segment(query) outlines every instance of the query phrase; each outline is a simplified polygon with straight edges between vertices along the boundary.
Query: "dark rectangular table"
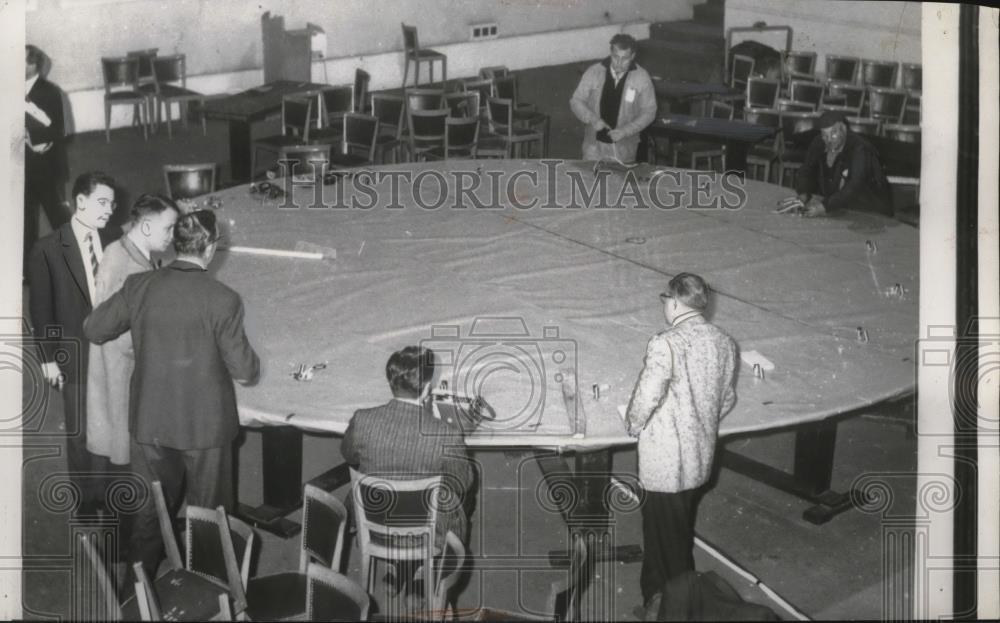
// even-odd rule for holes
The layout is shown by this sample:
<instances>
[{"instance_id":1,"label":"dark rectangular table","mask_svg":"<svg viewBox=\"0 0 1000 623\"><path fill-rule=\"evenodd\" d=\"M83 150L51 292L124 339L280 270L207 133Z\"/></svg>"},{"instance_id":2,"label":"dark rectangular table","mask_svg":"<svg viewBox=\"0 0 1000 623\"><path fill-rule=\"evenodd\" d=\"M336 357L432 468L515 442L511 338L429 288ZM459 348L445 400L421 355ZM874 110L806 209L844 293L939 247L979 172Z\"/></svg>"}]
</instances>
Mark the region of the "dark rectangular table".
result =
<instances>
[{"instance_id":1,"label":"dark rectangular table","mask_svg":"<svg viewBox=\"0 0 1000 623\"><path fill-rule=\"evenodd\" d=\"M725 84L657 79L653 79L655 93L658 99L665 99L673 102L696 98L708 97L712 96L727 99L740 96L742 91L734 89Z\"/></svg>"},{"instance_id":2,"label":"dark rectangular table","mask_svg":"<svg viewBox=\"0 0 1000 623\"><path fill-rule=\"evenodd\" d=\"M264 119L280 111L283 98L287 95L320 89L327 85L303 82L280 80L225 97L209 100L205 104L204 110L207 118L227 120L229 124L229 142L231 175L234 182L244 182L252 180L250 168L252 139L251 132L253 123Z\"/></svg>"},{"instance_id":3,"label":"dark rectangular table","mask_svg":"<svg viewBox=\"0 0 1000 623\"><path fill-rule=\"evenodd\" d=\"M646 128L646 132L650 135L682 140L699 140L717 142L726 147L727 169L741 173L746 171L746 157L749 147L763 140L774 136L778 129L741 121L700 117L677 114L668 114L659 118Z\"/></svg>"}]
</instances>

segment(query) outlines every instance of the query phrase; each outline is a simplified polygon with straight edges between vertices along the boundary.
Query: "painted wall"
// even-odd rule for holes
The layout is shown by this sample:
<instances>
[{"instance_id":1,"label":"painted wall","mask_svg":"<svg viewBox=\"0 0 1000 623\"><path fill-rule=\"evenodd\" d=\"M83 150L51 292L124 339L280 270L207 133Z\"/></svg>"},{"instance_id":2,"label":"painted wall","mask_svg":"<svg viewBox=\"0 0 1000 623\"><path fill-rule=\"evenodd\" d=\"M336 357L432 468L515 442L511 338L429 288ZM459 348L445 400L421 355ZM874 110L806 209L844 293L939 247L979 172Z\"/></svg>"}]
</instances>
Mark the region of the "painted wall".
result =
<instances>
[{"instance_id":1,"label":"painted wall","mask_svg":"<svg viewBox=\"0 0 1000 623\"><path fill-rule=\"evenodd\" d=\"M613 3L591 0L115 0L36 0L36 9L26 14L27 40L42 48L54 60L50 78L69 92L102 87L99 57L121 55L130 50L156 47L163 53L186 53L189 75L219 74L260 68L262 64L260 16L266 11L285 16L286 29L303 28L309 21L325 29L328 43L327 58L359 57L402 50L401 21L418 27L422 47L469 41L469 24L489 21L498 23L501 40L514 36L641 21L648 22L690 18L695 0L617 0Z\"/></svg>"},{"instance_id":2,"label":"painted wall","mask_svg":"<svg viewBox=\"0 0 1000 623\"><path fill-rule=\"evenodd\" d=\"M826 54L854 56L865 58L914 63L921 63L921 8L918 2L829 1L824 0L727 0L725 10L725 28L748 27L759 21L766 22L769 26L788 25L793 29L793 50L814 51L818 54L817 70L822 72L824 67L823 59ZM762 43L778 47L773 41L760 39ZM740 40L734 37L734 44Z\"/></svg>"}]
</instances>

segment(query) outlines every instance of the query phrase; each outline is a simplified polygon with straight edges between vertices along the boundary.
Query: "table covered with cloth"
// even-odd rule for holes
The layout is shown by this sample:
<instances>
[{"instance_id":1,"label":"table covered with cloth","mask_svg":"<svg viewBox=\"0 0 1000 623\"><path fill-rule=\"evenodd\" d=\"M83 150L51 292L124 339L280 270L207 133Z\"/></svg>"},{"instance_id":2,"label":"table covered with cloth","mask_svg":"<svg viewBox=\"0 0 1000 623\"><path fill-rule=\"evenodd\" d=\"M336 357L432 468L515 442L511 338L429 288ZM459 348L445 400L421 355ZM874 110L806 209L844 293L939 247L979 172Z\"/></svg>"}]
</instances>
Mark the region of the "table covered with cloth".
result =
<instances>
[{"instance_id":1,"label":"table covered with cloth","mask_svg":"<svg viewBox=\"0 0 1000 623\"><path fill-rule=\"evenodd\" d=\"M319 250L328 256L319 260L220 251L213 266L218 278L243 296L248 336L262 359L262 376L257 386L237 388L241 422L248 426L291 425L309 431L342 434L355 410L383 403L392 397L384 373L387 357L406 345L421 344L434 349L450 392L483 397L497 415L466 440L471 446L608 447L630 443L619 415L641 369L648 339L665 326L659 294L672 276L686 270L703 276L716 293L707 317L736 339L743 354L754 351L766 359L761 380L744 361L739 368L736 408L721 424L721 435L761 431L815 421L913 391L915 382L914 347L917 335L918 231L882 216L855 213L812 219L775 214L776 203L793 191L763 183L669 169L596 167L593 162L513 161L458 161L378 167L319 189L300 185L285 197L267 198L242 186L216 193L214 204L227 233L224 245L283 250ZM323 363L308 381L293 378L300 366Z\"/></svg>"}]
</instances>

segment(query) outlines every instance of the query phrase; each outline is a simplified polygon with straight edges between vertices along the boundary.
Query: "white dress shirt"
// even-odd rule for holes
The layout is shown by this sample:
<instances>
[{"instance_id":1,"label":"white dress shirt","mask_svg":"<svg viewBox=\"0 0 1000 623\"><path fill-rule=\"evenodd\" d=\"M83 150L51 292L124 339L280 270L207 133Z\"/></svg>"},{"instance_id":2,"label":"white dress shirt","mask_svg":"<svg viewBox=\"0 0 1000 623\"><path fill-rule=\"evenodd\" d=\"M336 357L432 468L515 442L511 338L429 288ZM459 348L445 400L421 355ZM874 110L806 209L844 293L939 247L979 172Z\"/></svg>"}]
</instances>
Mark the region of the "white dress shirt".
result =
<instances>
[{"instance_id":1,"label":"white dress shirt","mask_svg":"<svg viewBox=\"0 0 1000 623\"><path fill-rule=\"evenodd\" d=\"M52 121L46 113L34 103L27 100L28 95L39 78L39 74L35 74L33 77L26 80L26 92L25 111L40 123L47 127L51 125ZM43 143L36 145L32 144L29 137L26 133L26 141L29 148L36 153L45 153L52 146L51 142Z\"/></svg>"},{"instance_id":2,"label":"white dress shirt","mask_svg":"<svg viewBox=\"0 0 1000 623\"><path fill-rule=\"evenodd\" d=\"M87 280L90 299L92 301L96 300L96 275L91 264L90 257L90 244L86 238L89 232L92 236L93 249L99 265L103 257L103 249L98 230L91 228L84 224L78 219L74 217L71 221L71 227L77 242L80 251Z\"/></svg>"}]
</instances>

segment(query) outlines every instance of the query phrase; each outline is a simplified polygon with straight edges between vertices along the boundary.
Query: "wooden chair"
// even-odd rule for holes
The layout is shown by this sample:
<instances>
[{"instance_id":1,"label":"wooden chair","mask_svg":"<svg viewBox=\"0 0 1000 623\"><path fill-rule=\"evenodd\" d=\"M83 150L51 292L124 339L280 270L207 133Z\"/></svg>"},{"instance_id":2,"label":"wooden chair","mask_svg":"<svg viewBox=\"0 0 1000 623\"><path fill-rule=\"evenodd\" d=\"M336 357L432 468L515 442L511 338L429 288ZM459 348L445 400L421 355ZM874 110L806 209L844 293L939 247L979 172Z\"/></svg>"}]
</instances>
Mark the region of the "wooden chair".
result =
<instances>
[{"instance_id":1,"label":"wooden chair","mask_svg":"<svg viewBox=\"0 0 1000 623\"><path fill-rule=\"evenodd\" d=\"M307 577L309 568L315 566L335 572L340 570L342 562L345 531L347 523L347 510L335 496L312 485L306 483L303 494L303 517L298 571L288 571L252 578L247 585L248 606L246 615L255 620L279 620L300 616L307 608Z\"/></svg>"},{"instance_id":2,"label":"wooden chair","mask_svg":"<svg viewBox=\"0 0 1000 623\"><path fill-rule=\"evenodd\" d=\"M431 111L443 109L445 100L445 94L443 89L412 88L404 90L404 96L407 110L420 111Z\"/></svg>"},{"instance_id":3,"label":"wooden chair","mask_svg":"<svg viewBox=\"0 0 1000 623\"><path fill-rule=\"evenodd\" d=\"M371 77L369 73L359 68L355 70L354 90L355 104L353 112L367 113L369 111L366 108L369 102L369 90Z\"/></svg>"},{"instance_id":4,"label":"wooden chair","mask_svg":"<svg viewBox=\"0 0 1000 623\"><path fill-rule=\"evenodd\" d=\"M865 102L866 89L860 86L844 83L828 82L827 87L827 92L828 98L825 99L821 107L828 105L826 100L835 97L840 97L843 101L842 105L851 110L853 115L860 116Z\"/></svg>"},{"instance_id":5,"label":"wooden chair","mask_svg":"<svg viewBox=\"0 0 1000 623\"><path fill-rule=\"evenodd\" d=\"M166 197L176 200L181 199L190 199L216 191L216 173L217 167L216 163L200 163L198 164L169 164L163 166Z\"/></svg>"},{"instance_id":6,"label":"wooden chair","mask_svg":"<svg viewBox=\"0 0 1000 623\"><path fill-rule=\"evenodd\" d=\"M195 612L203 612L211 609L211 598L207 598L208 608L200 603L187 604L182 608L176 605L172 606L164 618L155 584L150 581L141 563L134 563L133 568L136 579L134 599L136 603L140 621L182 620L187 613L187 607L193 604ZM209 620L218 621L232 621L233 617L229 595L221 591L217 596L216 601L218 613Z\"/></svg>"},{"instance_id":7,"label":"wooden chair","mask_svg":"<svg viewBox=\"0 0 1000 623\"><path fill-rule=\"evenodd\" d=\"M900 66L899 62L892 62L867 59L863 59L861 65L861 73L860 71L861 82L862 86L889 88L895 88Z\"/></svg>"},{"instance_id":8,"label":"wooden chair","mask_svg":"<svg viewBox=\"0 0 1000 623\"><path fill-rule=\"evenodd\" d=\"M847 117L847 123L850 130L856 134L864 136L874 137L879 135L880 123L878 120L868 118L856 117Z\"/></svg>"},{"instance_id":9,"label":"wooden chair","mask_svg":"<svg viewBox=\"0 0 1000 623\"><path fill-rule=\"evenodd\" d=\"M835 55L825 55L825 76L828 81L856 84L858 81L858 75L861 63L859 58Z\"/></svg>"},{"instance_id":10,"label":"wooden chair","mask_svg":"<svg viewBox=\"0 0 1000 623\"><path fill-rule=\"evenodd\" d=\"M403 143L402 134L405 123L405 116L406 108L404 100L400 95L375 94L371 95L371 113L379 120L379 134L376 139L375 161L384 163L386 154L390 152L394 155L393 162L398 161L398 150Z\"/></svg>"},{"instance_id":11,"label":"wooden chair","mask_svg":"<svg viewBox=\"0 0 1000 623\"><path fill-rule=\"evenodd\" d=\"M825 92L824 84L816 82L799 80L792 80L789 84L789 96L792 101L804 103L812 105L812 110L817 110L822 103Z\"/></svg>"},{"instance_id":12,"label":"wooden chair","mask_svg":"<svg viewBox=\"0 0 1000 623\"><path fill-rule=\"evenodd\" d=\"M523 157L524 146L528 148L530 158L530 144L537 143L541 150L544 146L544 137L542 133L535 130L518 127L514 124L513 111L513 102L508 99L492 97L487 101L488 118L492 135L501 139L505 144L508 158L514 153L518 153Z\"/></svg>"},{"instance_id":13,"label":"wooden chair","mask_svg":"<svg viewBox=\"0 0 1000 623\"><path fill-rule=\"evenodd\" d=\"M319 91L322 104L322 111L320 115L323 127L310 135L312 139L328 142L336 142L343 134L343 120L346 115L356 111L355 89L353 85L342 85L338 86L325 87Z\"/></svg>"},{"instance_id":14,"label":"wooden chair","mask_svg":"<svg viewBox=\"0 0 1000 623\"><path fill-rule=\"evenodd\" d=\"M874 87L870 87L867 92L869 117L888 123L895 124L901 123L905 112L908 94L905 90Z\"/></svg>"},{"instance_id":15,"label":"wooden chair","mask_svg":"<svg viewBox=\"0 0 1000 623\"><path fill-rule=\"evenodd\" d=\"M672 166L677 167L681 156L686 156L691 169L698 169L699 160L705 159L707 164L703 170L712 170L714 166L714 161L717 157L721 162L720 171L725 171L725 150L723 145L709 141L675 141L672 147ZM733 107L724 103L712 100L710 104L709 117L717 119L732 119L734 112Z\"/></svg>"},{"instance_id":16,"label":"wooden chair","mask_svg":"<svg viewBox=\"0 0 1000 623\"><path fill-rule=\"evenodd\" d=\"M901 81L900 88L912 92L922 92L922 64L903 63L901 67Z\"/></svg>"},{"instance_id":17,"label":"wooden chair","mask_svg":"<svg viewBox=\"0 0 1000 623\"><path fill-rule=\"evenodd\" d=\"M733 57L731 72L729 78L729 86L734 89L738 90L742 90L746 89L748 80L753 74L755 66L755 61L752 57L736 54Z\"/></svg>"},{"instance_id":18,"label":"wooden chair","mask_svg":"<svg viewBox=\"0 0 1000 623\"><path fill-rule=\"evenodd\" d=\"M498 77L507 76L510 72L506 66L490 66L479 69L479 77L484 80L494 80Z\"/></svg>"},{"instance_id":19,"label":"wooden chair","mask_svg":"<svg viewBox=\"0 0 1000 623\"><path fill-rule=\"evenodd\" d=\"M435 585L433 602L429 604L432 612L443 620L446 620L445 610L450 610L453 619L455 613L454 604L448 595L460 578L466 561L466 551L460 539L453 532L448 531L445 536L444 552L437 560Z\"/></svg>"},{"instance_id":20,"label":"wooden chair","mask_svg":"<svg viewBox=\"0 0 1000 623\"><path fill-rule=\"evenodd\" d=\"M257 170L257 156L259 151L274 153L279 160L291 150L303 147L309 144L311 131L320 126L321 110L318 95L314 94L297 94L285 96L282 100L282 134L258 138L253 142L251 162L251 179L255 178Z\"/></svg>"},{"instance_id":21,"label":"wooden chair","mask_svg":"<svg viewBox=\"0 0 1000 623\"><path fill-rule=\"evenodd\" d=\"M421 63L428 63L430 83L434 83L434 62L441 62L442 68L442 82L447 82L447 55L431 49L421 49L418 40L417 28L401 24L404 42L404 59L405 65L404 70L403 85L405 89L409 72L410 62L414 63L415 67L415 85L419 85L420 69Z\"/></svg>"},{"instance_id":22,"label":"wooden chair","mask_svg":"<svg viewBox=\"0 0 1000 623\"><path fill-rule=\"evenodd\" d=\"M444 97L444 107L449 113L449 118L456 118L479 117L480 105L479 93L476 91L459 91L461 92L447 93Z\"/></svg>"},{"instance_id":23,"label":"wooden chair","mask_svg":"<svg viewBox=\"0 0 1000 623\"><path fill-rule=\"evenodd\" d=\"M365 582L366 591L371 592L374 582L375 560L394 561L420 561L422 569L426 603L433 603L434 591L434 557L438 546L435 542L435 529L438 511L438 491L442 481L442 476L403 481L362 474L351 468L351 477L357 535L361 556L361 576Z\"/></svg>"},{"instance_id":24,"label":"wooden chair","mask_svg":"<svg viewBox=\"0 0 1000 623\"><path fill-rule=\"evenodd\" d=\"M343 130L342 134L343 138L338 151L332 154L330 164L333 169L351 168L374 163L374 156L377 142L379 121L377 117L358 113L347 113L342 120Z\"/></svg>"},{"instance_id":25,"label":"wooden chair","mask_svg":"<svg viewBox=\"0 0 1000 623\"><path fill-rule=\"evenodd\" d=\"M106 142L110 142L110 120L112 107L120 105L131 105L133 109L133 125L138 123L142 125L143 137L148 140L148 130L149 104L147 95L138 90L139 57L103 57L101 60L105 91L104 100Z\"/></svg>"},{"instance_id":26,"label":"wooden chair","mask_svg":"<svg viewBox=\"0 0 1000 623\"><path fill-rule=\"evenodd\" d=\"M352 580L333 570L315 563L309 563L306 573L307 578L305 607L306 617L308 621L328 621L332 620L349 621L363 621L367 619L370 602L369 594Z\"/></svg>"},{"instance_id":27,"label":"wooden chair","mask_svg":"<svg viewBox=\"0 0 1000 623\"><path fill-rule=\"evenodd\" d=\"M815 80L815 75L817 55L815 52L793 51L790 50L782 53L783 60L782 65L782 80L787 83L796 80Z\"/></svg>"},{"instance_id":28,"label":"wooden chair","mask_svg":"<svg viewBox=\"0 0 1000 623\"><path fill-rule=\"evenodd\" d=\"M425 153L437 149L444 150L448 114L447 110L416 110L408 109L407 114L408 119L407 130L408 157L410 161L416 161L422 159Z\"/></svg>"},{"instance_id":29,"label":"wooden chair","mask_svg":"<svg viewBox=\"0 0 1000 623\"><path fill-rule=\"evenodd\" d=\"M754 179L759 179L769 183L771 168L780 158L780 132L775 138L753 146L747 153L747 164L748 168L747 175ZM744 110L744 118L747 122L772 128L781 129L781 113L773 109L759 109L749 108ZM753 168L754 174L759 169L762 174L760 177L751 173L750 168Z\"/></svg>"},{"instance_id":30,"label":"wooden chair","mask_svg":"<svg viewBox=\"0 0 1000 623\"><path fill-rule=\"evenodd\" d=\"M279 175L285 178L286 192L290 191L292 184L322 184L331 166L332 154L335 148L334 144L328 143L309 143L309 144L290 147L284 150L279 161ZM338 144L335 149L339 150L343 147Z\"/></svg>"},{"instance_id":31,"label":"wooden chair","mask_svg":"<svg viewBox=\"0 0 1000 623\"><path fill-rule=\"evenodd\" d=\"M781 117L781 129L782 145L779 166L778 184L783 186L786 172L790 171L795 172L803 165L807 150L796 146L792 141L792 136L813 130L818 127L820 113L810 112L782 112Z\"/></svg>"},{"instance_id":32,"label":"wooden chair","mask_svg":"<svg viewBox=\"0 0 1000 623\"><path fill-rule=\"evenodd\" d=\"M156 80L153 62L158 54L158 47L126 52L126 58L133 58L138 60L138 71L136 81L136 90L143 94L147 99L147 122L152 129L158 122L158 111L156 107Z\"/></svg>"},{"instance_id":33,"label":"wooden chair","mask_svg":"<svg viewBox=\"0 0 1000 623\"><path fill-rule=\"evenodd\" d=\"M746 93L746 106L749 108L775 108L780 90L780 83L778 80L755 77L750 77L747 82Z\"/></svg>"},{"instance_id":34,"label":"wooden chair","mask_svg":"<svg viewBox=\"0 0 1000 623\"><path fill-rule=\"evenodd\" d=\"M203 107L205 95L186 88L186 57L183 53L155 58L152 62L154 71L156 116L158 121L162 109L163 116L167 119L168 135L172 139L172 120L171 107L174 102L178 103L180 118L184 127L187 128L188 112L188 103L197 102ZM203 135L208 134L204 112L200 112Z\"/></svg>"},{"instance_id":35,"label":"wooden chair","mask_svg":"<svg viewBox=\"0 0 1000 623\"><path fill-rule=\"evenodd\" d=\"M550 124L549 115L537 112L533 104L520 103L518 98L517 79L516 75L510 74L506 76L494 78L494 89L495 97L503 99L510 99L514 106L513 115L513 120L516 125L524 128L541 132L544 137L542 147L542 158L548 153L548 140Z\"/></svg>"},{"instance_id":36,"label":"wooden chair","mask_svg":"<svg viewBox=\"0 0 1000 623\"><path fill-rule=\"evenodd\" d=\"M478 80L467 80L460 83L460 89L465 92L475 91L479 94L480 112L480 117L484 119L488 117L486 110L486 104L489 98L495 96L494 83L492 79L480 79Z\"/></svg>"}]
</instances>

